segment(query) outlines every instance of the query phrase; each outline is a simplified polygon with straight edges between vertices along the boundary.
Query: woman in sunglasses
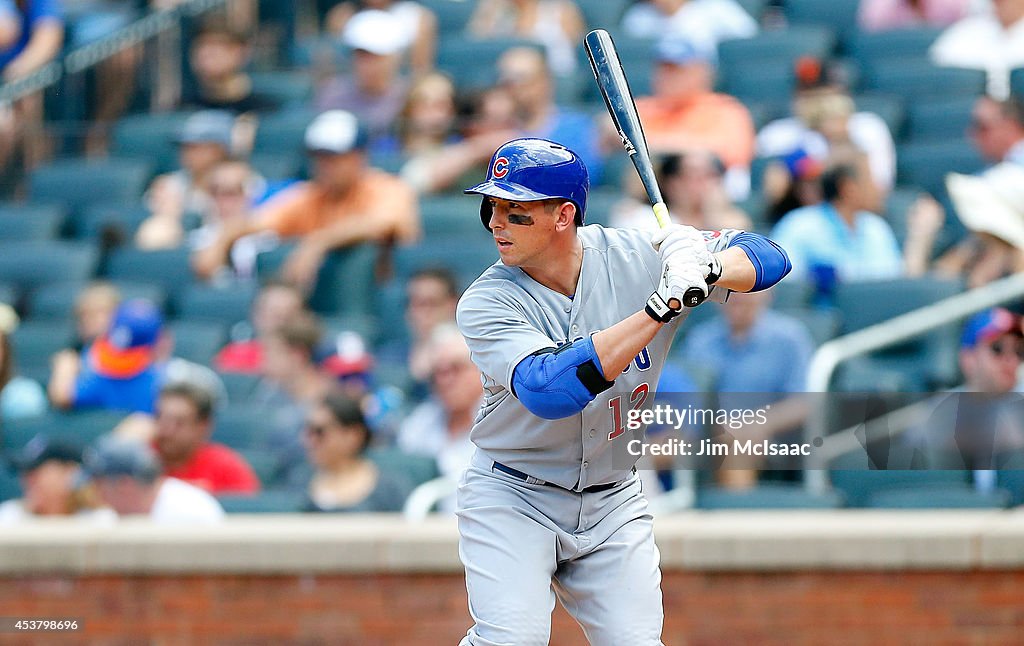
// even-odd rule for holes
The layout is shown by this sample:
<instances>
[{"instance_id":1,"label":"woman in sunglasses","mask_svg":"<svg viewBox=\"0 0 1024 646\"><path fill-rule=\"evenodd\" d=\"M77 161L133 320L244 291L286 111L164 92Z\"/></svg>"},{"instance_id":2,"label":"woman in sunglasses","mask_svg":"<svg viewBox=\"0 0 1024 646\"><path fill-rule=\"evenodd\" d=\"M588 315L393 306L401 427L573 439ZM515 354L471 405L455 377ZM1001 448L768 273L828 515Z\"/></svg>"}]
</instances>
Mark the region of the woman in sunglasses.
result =
<instances>
[{"instance_id":1,"label":"woman in sunglasses","mask_svg":"<svg viewBox=\"0 0 1024 646\"><path fill-rule=\"evenodd\" d=\"M364 455L370 440L370 433L358 402L341 393L333 393L326 396L308 415L304 435L307 456L315 471L308 488L307 511L344 512L371 512L400 511L411 487L401 475L382 470Z\"/></svg>"}]
</instances>

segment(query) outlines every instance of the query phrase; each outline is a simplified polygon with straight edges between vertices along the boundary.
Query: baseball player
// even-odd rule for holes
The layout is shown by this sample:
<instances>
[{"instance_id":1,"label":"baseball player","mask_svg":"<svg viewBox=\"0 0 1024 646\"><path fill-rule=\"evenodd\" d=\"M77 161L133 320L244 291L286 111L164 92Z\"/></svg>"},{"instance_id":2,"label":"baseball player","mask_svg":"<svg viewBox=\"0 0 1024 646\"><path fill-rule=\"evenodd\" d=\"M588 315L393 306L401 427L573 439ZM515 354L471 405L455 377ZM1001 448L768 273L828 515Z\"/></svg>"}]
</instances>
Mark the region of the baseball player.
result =
<instances>
[{"instance_id":1,"label":"baseball player","mask_svg":"<svg viewBox=\"0 0 1024 646\"><path fill-rule=\"evenodd\" d=\"M493 236L501 259L472 284L460 301L456 318L482 376L486 396L471 433L476 453L458 488L460 555L466 569L470 611L475 623L460 644L480 646L548 644L555 595L579 622L591 644L605 646L646 646L660 643L663 618L658 550L635 462L622 447L632 434L624 429L627 412L652 397L676 328L687 315L668 306L693 286L722 298L730 291L766 290L791 269L785 252L762 236L732 230L703 232L678 224L654 233L583 226L589 182L586 166L572 150L543 139L515 139L500 147L492 157L485 181L465 191L483 196L480 219Z\"/></svg>"}]
</instances>

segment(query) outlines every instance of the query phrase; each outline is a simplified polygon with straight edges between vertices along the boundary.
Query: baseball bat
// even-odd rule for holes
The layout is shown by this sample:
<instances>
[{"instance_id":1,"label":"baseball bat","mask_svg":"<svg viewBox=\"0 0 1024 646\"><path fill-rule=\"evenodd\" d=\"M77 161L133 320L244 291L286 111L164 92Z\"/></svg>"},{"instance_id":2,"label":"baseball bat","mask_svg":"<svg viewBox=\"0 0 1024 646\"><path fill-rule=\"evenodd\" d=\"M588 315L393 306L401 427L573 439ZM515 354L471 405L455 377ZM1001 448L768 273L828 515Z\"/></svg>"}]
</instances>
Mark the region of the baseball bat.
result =
<instances>
[{"instance_id":1,"label":"baseball bat","mask_svg":"<svg viewBox=\"0 0 1024 646\"><path fill-rule=\"evenodd\" d=\"M611 36L606 30L598 29L588 33L585 38L585 48L598 86L612 121L633 164L643 184L659 226L663 228L670 224L669 213L658 184L642 127L631 91ZM692 287L685 292L682 305L695 307L701 304L706 297L700 288ZM682 306L674 297L668 304L672 308L678 310Z\"/></svg>"}]
</instances>

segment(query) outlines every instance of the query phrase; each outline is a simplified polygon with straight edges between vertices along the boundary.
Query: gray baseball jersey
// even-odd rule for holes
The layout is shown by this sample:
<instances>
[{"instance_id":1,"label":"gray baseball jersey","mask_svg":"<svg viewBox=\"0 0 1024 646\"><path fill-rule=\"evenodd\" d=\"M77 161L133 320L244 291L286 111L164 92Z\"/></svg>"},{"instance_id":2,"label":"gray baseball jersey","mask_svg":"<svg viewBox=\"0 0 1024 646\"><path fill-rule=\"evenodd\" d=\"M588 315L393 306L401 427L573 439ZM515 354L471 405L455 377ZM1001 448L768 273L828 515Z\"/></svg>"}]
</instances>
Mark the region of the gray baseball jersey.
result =
<instances>
[{"instance_id":1,"label":"gray baseball jersey","mask_svg":"<svg viewBox=\"0 0 1024 646\"><path fill-rule=\"evenodd\" d=\"M626 452L620 450L614 467L612 457L615 440L625 441L630 434L623 431L629 409L641 407L653 395L677 326L687 316L685 311L658 333L654 339L615 380L615 386L599 395L579 413L559 420L545 420L530 413L510 392L514 368L526 357L542 349L554 347L606 329L644 308L651 293L658 287L662 264L647 232L588 225L577 230L584 248L580 280L573 299L539 284L517 267L508 267L499 262L487 269L470 287L459 301L457 322L472 352L472 359L481 372L486 396L469 437L488 458L550 483L578 491L593 485L622 481L628 477L633 464L620 464ZM708 248L713 252L724 250L740 230L704 231ZM727 290L713 290L713 299L724 301Z\"/></svg>"}]
</instances>

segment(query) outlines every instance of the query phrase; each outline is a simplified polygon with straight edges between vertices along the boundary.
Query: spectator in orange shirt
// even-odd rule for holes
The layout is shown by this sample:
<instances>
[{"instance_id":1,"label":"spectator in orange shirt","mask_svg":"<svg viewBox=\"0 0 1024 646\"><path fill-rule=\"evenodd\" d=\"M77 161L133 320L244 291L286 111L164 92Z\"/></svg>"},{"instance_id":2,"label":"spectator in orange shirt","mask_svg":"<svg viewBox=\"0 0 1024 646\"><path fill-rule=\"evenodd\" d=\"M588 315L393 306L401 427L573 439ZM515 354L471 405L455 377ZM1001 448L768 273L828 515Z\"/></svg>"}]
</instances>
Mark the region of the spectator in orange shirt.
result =
<instances>
[{"instance_id":1,"label":"spectator in orange shirt","mask_svg":"<svg viewBox=\"0 0 1024 646\"><path fill-rule=\"evenodd\" d=\"M656 46L656 68L653 80L653 96L639 98L636 103L650 149L654 153L683 153L693 149L706 149L715 153L725 164L729 173L725 182L733 199L743 198L749 190L749 167L754 155L755 128L749 111L734 97L713 92L716 57L715 52L685 40L666 38Z\"/></svg>"},{"instance_id":2,"label":"spectator in orange shirt","mask_svg":"<svg viewBox=\"0 0 1024 646\"><path fill-rule=\"evenodd\" d=\"M251 494L259 491L260 483L250 465L234 450L222 444L211 442L213 400L206 391L189 384L180 383L163 387L156 406L154 448L167 476L179 479L201 488L212 494Z\"/></svg>"},{"instance_id":3,"label":"spectator in orange shirt","mask_svg":"<svg viewBox=\"0 0 1024 646\"><path fill-rule=\"evenodd\" d=\"M375 242L389 246L395 242L406 243L415 241L420 234L418 208L414 191L399 178L368 166L366 158L367 132L350 112L331 110L317 116L305 131L305 146L313 160L313 179L286 189L269 201L250 219L225 228L217 240L193 256L193 266L200 277L209 278L225 265L232 244L241 237L265 231L275 231L279 236L300 238L297 248L291 253L282 270L284 279L308 289L313 286L320 266L329 251L362 243Z\"/></svg>"}]
</instances>

